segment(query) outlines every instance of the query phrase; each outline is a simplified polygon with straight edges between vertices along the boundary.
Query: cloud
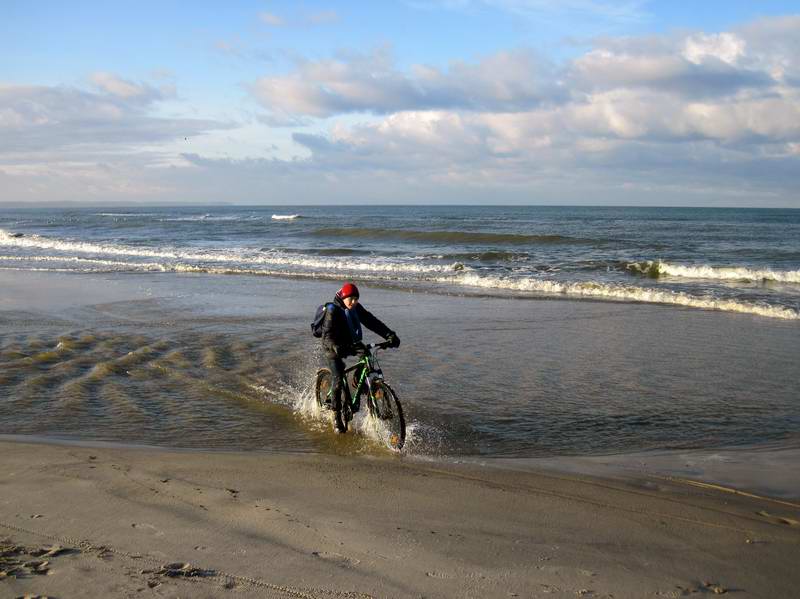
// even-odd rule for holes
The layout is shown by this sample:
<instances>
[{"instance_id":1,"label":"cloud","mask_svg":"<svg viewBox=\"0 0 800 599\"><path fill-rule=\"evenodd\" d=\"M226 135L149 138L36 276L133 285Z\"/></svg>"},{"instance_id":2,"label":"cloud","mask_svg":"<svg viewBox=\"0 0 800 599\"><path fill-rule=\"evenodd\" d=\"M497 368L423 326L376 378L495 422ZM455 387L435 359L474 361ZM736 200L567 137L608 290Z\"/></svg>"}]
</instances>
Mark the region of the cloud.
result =
<instances>
[{"instance_id":1,"label":"cloud","mask_svg":"<svg viewBox=\"0 0 800 599\"><path fill-rule=\"evenodd\" d=\"M66 86L17 85L0 84L0 174L3 180L0 202L30 198L68 200L84 200L93 195L104 200L115 197L139 199L157 194L180 193L158 174L186 161L158 148L172 141L231 127L231 124L205 119L154 117L154 110L158 103L172 95L169 89L129 81L109 73L95 73L90 78L95 90Z\"/></svg>"},{"instance_id":2,"label":"cloud","mask_svg":"<svg viewBox=\"0 0 800 599\"><path fill-rule=\"evenodd\" d=\"M281 27L286 24L284 19L279 16L269 13L265 12L261 12L258 16L261 21L266 24L273 27Z\"/></svg>"},{"instance_id":3,"label":"cloud","mask_svg":"<svg viewBox=\"0 0 800 599\"><path fill-rule=\"evenodd\" d=\"M63 86L36 86L0 85L0 154L10 152L48 150L78 145L109 146L164 142L180 137L194 135L210 130L230 126L223 123L202 119L168 118L150 116L150 108L165 96L160 91L145 85L136 85L106 74L92 76L92 80L101 90L97 92Z\"/></svg>"},{"instance_id":4,"label":"cloud","mask_svg":"<svg viewBox=\"0 0 800 599\"><path fill-rule=\"evenodd\" d=\"M303 168L340 176L389 174L406 183L411 172L417 184L460 186L464 189L486 188L571 189L593 185L600 189L647 193L683 191L705 197L783 198L784 202L797 202L796 189L800 187L800 45L795 34L800 22L795 16L760 20L724 33L686 32L637 37L597 39L591 49L560 65L549 64L528 50L503 51L471 62L453 62L445 70L417 64L401 71L386 49L367 55L342 55L330 60L298 62L293 73L260 79L251 91L274 118L316 118L323 128L314 133L296 133L292 139L308 153ZM372 115L356 124L354 114Z\"/></svg>"},{"instance_id":5,"label":"cloud","mask_svg":"<svg viewBox=\"0 0 800 599\"><path fill-rule=\"evenodd\" d=\"M308 23L315 25L320 25L334 23L338 22L340 19L339 14L332 9L309 14L307 18Z\"/></svg>"},{"instance_id":6,"label":"cloud","mask_svg":"<svg viewBox=\"0 0 800 599\"><path fill-rule=\"evenodd\" d=\"M645 88L678 95L685 98L694 98L731 95L745 89L767 89L775 82L768 73L739 67L723 60L711 53L703 54L699 45L693 45L689 56L673 53L622 53L601 49L596 49L579 58L572 64L569 75L573 79L574 89L589 91L628 88Z\"/></svg>"},{"instance_id":7,"label":"cloud","mask_svg":"<svg viewBox=\"0 0 800 599\"><path fill-rule=\"evenodd\" d=\"M123 79L111 73L105 72L95 72L90 77L90 79L98 89L112 96L128 101L133 101L146 104L163 99L162 92L146 84L139 83L139 84Z\"/></svg>"},{"instance_id":8,"label":"cloud","mask_svg":"<svg viewBox=\"0 0 800 599\"><path fill-rule=\"evenodd\" d=\"M367 55L353 54L340 59L298 62L295 73L283 76L261 78L252 85L251 92L262 105L275 113L321 117L354 112L385 114L408 110L432 110L439 109L466 110L519 111L547 102L557 102L563 100L563 92L550 71L551 66L529 50L502 52L485 58L476 64L454 60L446 71L426 65L417 65L407 74L395 68L390 51L383 49Z\"/></svg>"},{"instance_id":9,"label":"cloud","mask_svg":"<svg viewBox=\"0 0 800 599\"><path fill-rule=\"evenodd\" d=\"M267 12L260 12L258 16L260 21L271 27L306 26L319 26L338 22L340 19L339 14L333 10L321 10L316 12L308 13L290 21L283 17Z\"/></svg>"},{"instance_id":10,"label":"cloud","mask_svg":"<svg viewBox=\"0 0 800 599\"><path fill-rule=\"evenodd\" d=\"M626 97L624 90L638 90L671 95L683 103L717 101L760 96L787 96L787 88L798 88L800 48L782 19L774 19L734 31L708 35L702 32L635 38L599 38L591 50L558 66L529 50L521 49L498 52L473 62L452 61L445 70L420 63L402 71L396 66L389 48L379 49L370 54L347 54L324 60L297 60L293 72L259 78L250 87L252 95L277 118L309 116L321 118L350 113L386 115L404 111L441 110L492 112L523 112L543 106L558 106L599 94ZM781 35L786 39L782 45L775 39Z\"/></svg>"}]
</instances>

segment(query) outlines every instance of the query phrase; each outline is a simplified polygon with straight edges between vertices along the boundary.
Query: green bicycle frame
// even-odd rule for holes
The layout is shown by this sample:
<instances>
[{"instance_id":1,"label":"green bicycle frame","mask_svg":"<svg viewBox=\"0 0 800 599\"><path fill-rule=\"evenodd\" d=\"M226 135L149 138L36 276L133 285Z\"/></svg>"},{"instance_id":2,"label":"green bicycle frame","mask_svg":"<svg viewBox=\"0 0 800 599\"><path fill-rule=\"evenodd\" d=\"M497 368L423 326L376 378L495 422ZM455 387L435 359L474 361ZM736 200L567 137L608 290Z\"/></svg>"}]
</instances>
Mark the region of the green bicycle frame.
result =
<instances>
[{"instance_id":1,"label":"green bicycle frame","mask_svg":"<svg viewBox=\"0 0 800 599\"><path fill-rule=\"evenodd\" d=\"M348 403L351 407L355 406L355 400L359 395L365 382L367 386L369 399L373 399L371 385L369 381L369 374L376 373L382 377L382 372L373 354L368 354L363 356L353 365L345 369L342 379L344 384L344 388ZM347 374L359 368L361 368L358 379L351 394L350 386L347 380ZM328 392L328 397L332 397L333 391L333 386Z\"/></svg>"}]
</instances>

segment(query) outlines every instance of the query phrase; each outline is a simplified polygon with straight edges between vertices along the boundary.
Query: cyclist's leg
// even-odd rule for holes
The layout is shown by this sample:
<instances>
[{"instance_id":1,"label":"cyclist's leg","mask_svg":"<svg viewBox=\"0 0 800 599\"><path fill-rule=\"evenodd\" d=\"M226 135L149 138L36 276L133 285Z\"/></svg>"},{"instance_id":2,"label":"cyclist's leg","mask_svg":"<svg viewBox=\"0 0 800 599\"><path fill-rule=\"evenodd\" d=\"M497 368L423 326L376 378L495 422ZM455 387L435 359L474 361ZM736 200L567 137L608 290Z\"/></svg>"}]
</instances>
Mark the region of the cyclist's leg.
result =
<instances>
[{"instance_id":1,"label":"cyclist's leg","mask_svg":"<svg viewBox=\"0 0 800 599\"><path fill-rule=\"evenodd\" d=\"M333 390L332 397L340 406L343 396L343 380L345 368L345 363L341 358L335 357L328 357L328 364L332 374L333 380ZM335 406L331 405L332 409Z\"/></svg>"}]
</instances>

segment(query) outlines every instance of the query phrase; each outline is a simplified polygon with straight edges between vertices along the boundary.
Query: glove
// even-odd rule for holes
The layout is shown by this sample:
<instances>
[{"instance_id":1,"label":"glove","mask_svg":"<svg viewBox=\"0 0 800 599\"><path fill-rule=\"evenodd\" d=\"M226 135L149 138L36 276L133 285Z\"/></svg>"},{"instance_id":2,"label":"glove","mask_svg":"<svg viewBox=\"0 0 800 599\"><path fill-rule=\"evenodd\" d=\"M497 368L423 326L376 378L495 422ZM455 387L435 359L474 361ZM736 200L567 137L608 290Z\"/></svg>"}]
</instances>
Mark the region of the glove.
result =
<instances>
[{"instance_id":1,"label":"glove","mask_svg":"<svg viewBox=\"0 0 800 599\"><path fill-rule=\"evenodd\" d=\"M387 338L387 342L389 343L389 347L396 348L400 347L400 340L395 333L391 333Z\"/></svg>"}]
</instances>

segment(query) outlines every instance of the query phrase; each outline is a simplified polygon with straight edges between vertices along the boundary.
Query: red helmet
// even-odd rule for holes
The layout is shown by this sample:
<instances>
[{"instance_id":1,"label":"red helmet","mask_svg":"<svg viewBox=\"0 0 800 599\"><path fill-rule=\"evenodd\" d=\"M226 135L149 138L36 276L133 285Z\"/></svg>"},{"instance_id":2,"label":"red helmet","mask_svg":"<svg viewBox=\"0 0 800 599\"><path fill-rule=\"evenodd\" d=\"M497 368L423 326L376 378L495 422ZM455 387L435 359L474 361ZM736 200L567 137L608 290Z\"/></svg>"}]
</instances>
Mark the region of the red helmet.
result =
<instances>
[{"instance_id":1,"label":"red helmet","mask_svg":"<svg viewBox=\"0 0 800 599\"><path fill-rule=\"evenodd\" d=\"M353 297L359 298L359 293L358 289L355 284L347 282L342 287L336 294L339 298L343 300L348 297Z\"/></svg>"}]
</instances>

